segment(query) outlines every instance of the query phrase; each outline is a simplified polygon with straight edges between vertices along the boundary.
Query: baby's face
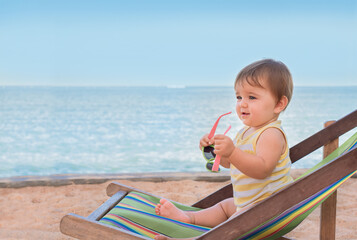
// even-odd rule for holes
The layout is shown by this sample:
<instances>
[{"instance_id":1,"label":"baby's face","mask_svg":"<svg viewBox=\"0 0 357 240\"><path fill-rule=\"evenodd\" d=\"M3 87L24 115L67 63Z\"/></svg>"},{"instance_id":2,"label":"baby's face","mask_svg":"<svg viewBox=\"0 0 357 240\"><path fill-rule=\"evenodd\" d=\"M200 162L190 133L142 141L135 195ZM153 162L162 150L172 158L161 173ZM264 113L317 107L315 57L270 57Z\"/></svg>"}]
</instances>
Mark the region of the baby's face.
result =
<instances>
[{"instance_id":1,"label":"baby's face","mask_svg":"<svg viewBox=\"0 0 357 240\"><path fill-rule=\"evenodd\" d=\"M269 89L265 81L259 81L262 87L258 86L253 86L246 82L244 82L235 86L235 90L237 99L236 110L239 117L245 125L255 128L259 128L271 122L276 120L279 114L276 108L277 102L276 98Z\"/></svg>"}]
</instances>

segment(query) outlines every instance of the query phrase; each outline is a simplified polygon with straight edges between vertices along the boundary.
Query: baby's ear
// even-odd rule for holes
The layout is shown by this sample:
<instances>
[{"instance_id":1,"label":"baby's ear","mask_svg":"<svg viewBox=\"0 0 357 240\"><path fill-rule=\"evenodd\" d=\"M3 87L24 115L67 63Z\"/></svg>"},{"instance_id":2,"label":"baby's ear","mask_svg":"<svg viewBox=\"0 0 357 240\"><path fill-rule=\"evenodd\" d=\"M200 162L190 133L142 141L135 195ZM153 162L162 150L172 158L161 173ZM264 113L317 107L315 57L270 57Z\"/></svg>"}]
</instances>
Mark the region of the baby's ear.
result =
<instances>
[{"instance_id":1,"label":"baby's ear","mask_svg":"<svg viewBox=\"0 0 357 240\"><path fill-rule=\"evenodd\" d=\"M278 101L274 110L274 112L278 114L285 110L286 106L288 105L288 101L289 101L287 97L284 94L284 97L283 95L279 101Z\"/></svg>"}]
</instances>

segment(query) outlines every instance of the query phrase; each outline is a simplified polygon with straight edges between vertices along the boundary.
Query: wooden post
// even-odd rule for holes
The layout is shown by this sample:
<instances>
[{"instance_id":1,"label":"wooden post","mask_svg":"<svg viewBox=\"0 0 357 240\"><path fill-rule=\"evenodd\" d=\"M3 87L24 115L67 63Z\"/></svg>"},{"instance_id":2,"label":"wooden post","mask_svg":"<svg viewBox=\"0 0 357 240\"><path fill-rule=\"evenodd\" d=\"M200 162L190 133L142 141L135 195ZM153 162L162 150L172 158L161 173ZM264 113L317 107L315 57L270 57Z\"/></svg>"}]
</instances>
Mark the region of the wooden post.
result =
<instances>
[{"instance_id":1,"label":"wooden post","mask_svg":"<svg viewBox=\"0 0 357 240\"><path fill-rule=\"evenodd\" d=\"M320 240L334 240L335 238L336 224L336 214L337 194L337 190L332 194L322 203L321 208L320 232ZM338 148L339 143L338 138L326 144L323 149L323 158L325 158L337 148ZM330 121L326 122L324 127L326 127L334 123L336 121Z\"/></svg>"}]
</instances>

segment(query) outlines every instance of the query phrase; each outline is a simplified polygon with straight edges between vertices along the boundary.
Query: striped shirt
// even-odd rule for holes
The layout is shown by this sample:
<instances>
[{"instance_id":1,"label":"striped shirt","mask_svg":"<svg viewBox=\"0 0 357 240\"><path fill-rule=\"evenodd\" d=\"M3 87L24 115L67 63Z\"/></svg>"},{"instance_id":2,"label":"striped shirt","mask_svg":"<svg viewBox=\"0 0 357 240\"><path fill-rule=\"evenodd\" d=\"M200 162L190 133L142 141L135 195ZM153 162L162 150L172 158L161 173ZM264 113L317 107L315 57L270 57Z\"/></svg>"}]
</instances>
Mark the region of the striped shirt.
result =
<instances>
[{"instance_id":1,"label":"striped shirt","mask_svg":"<svg viewBox=\"0 0 357 240\"><path fill-rule=\"evenodd\" d=\"M252 154L256 154L256 147L257 141L262 132L269 128L277 128L283 133L286 143L286 149L280 158L276 166L271 175L264 179L255 179L247 176L240 171L232 164L230 166L230 171L233 188L234 202L238 210L252 203L255 203L261 201L292 182L293 180L290 175L291 161L289 155L289 148L287 144L286 136L281 126L281 121L275 121L257 130L243 139L244 134L250 127L245 127L239 131L234 140L236 146L243 151Z\"/></svg>"}]
</instances>

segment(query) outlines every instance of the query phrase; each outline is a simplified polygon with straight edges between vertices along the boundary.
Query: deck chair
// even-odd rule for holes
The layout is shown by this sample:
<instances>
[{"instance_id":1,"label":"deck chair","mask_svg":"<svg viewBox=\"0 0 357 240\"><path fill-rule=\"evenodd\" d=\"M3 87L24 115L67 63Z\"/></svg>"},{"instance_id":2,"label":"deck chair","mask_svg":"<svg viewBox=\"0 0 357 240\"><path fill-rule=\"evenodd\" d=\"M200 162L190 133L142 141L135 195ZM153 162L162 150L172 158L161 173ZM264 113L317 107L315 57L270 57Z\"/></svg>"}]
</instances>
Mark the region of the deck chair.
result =
<instances>
[{"instance_id":1,"label":"deck chair","mask_svg":"<svg viewBox=\"0 0 357 240\"><path fill-rule=\"evenodd\" d=\"M160 197L151 194L144 191L115 182L108 185L107 194L112 197L86 218L75 214L68 214L62 218L60 225L61 233L80 239L151 239L158 234L163 234L173 237L195 237L201 239L278 239L294 228L310 213L326 199L334 193L338 187L355 173L357 169L357 132L354 135L314 167L295 180L292 184L257 204L253 207L217 226L212 229L176 221L155 215L153 209ZM290 149L290 156L293 163L315 150L339 137L357 126L357 110L348 115L313 135ZM191 206L186 206L173 202L181 209L194 211L212 206L222 200L232 196L232 186L229 184L214 193L199 201Z\"/></svg>"}]
</instances>

